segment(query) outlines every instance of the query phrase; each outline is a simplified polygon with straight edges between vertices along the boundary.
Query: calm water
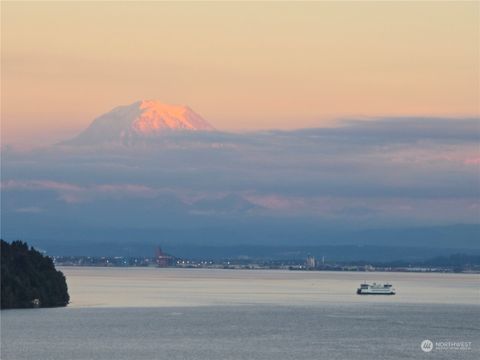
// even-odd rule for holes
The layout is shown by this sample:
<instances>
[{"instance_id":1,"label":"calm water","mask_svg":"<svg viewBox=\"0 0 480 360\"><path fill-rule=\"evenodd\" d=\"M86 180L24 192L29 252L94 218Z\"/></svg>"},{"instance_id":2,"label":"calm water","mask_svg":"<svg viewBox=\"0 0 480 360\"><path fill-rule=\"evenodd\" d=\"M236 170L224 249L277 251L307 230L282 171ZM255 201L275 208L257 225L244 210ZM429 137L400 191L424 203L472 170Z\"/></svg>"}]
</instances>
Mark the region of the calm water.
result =
<instances>
[{"instance_id":1,"label":"calm water","mask_svg":"<svg viewBox=\"0 0 480 360\"><path fill-rule=\"evenodd\" d=\"M136 359L350 359L480 359L480 327L479 276L473 275L436 274L344 273L263 271L147 269L62 268L66 274L72 298L71 307L57 309L11 310L1 312L2 360L21 359ZM363 280L392 281L399 295L367 297L354 295L355 287ZM446 349L425 353L419 348L423 339L439 342L471 342L470 350Z\"/></svg>"}]
</instances>

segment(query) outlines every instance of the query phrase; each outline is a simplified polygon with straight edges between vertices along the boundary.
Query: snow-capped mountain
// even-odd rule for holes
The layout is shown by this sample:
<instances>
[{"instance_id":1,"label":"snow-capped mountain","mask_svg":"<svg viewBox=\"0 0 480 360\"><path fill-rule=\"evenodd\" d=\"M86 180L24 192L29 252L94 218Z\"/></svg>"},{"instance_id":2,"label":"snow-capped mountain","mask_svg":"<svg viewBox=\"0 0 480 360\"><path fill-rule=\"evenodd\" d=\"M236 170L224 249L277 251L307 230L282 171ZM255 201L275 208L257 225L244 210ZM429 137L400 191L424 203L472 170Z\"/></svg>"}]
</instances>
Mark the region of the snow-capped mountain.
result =
<instances>
[{"instance_id":1,"label":"snow-capped mountain","mask_svg":"<svg viewBox=\"0 0 480 360\"><path fill-rule=\"evenodd\" d=\"M74 138L63 143L66 145L88 145L108 143L117 143L130 144L138 140L152 138L164 134L183 131L215 131L214 127L187 106L169 105L156 100L141 100L130 105L117 107L95 119L87 129Z\"/></svg>"}]
</instances>

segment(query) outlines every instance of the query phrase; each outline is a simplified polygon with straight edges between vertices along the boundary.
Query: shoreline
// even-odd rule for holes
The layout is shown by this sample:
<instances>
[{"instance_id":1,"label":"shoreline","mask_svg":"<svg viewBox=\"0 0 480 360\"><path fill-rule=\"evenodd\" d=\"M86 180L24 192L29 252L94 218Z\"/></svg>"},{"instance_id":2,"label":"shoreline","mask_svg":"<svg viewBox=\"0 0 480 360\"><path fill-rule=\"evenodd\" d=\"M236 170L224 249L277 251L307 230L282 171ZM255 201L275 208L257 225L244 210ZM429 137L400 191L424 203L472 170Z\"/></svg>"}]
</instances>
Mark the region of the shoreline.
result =
<instances>
[{"instance_id":1,"label":"shoreline","mask_svg":"<svg viewBox=\"0 0 480 360\"><path fill-rule=\"evenodd\" d=\"M406 274L410 273L415 274L444 274L467 275L480 275L480 271L461 271L463 272L432 269L433 270L404 270L396 269L388 270L384 269L362 270L346 270L304 269L271 268L266 267L262 268L232 267L227 268L225 267L168 267L146 266L117 266L73 265L56 264L57 269L79 268L96 269L154 269L163 270L167 269L174 270L194 270L198 271L207 270L223 270L230 271L234 270L251 271L279 271L305 273L382 273L397 273Z\"/></svg>"}]
</instances>

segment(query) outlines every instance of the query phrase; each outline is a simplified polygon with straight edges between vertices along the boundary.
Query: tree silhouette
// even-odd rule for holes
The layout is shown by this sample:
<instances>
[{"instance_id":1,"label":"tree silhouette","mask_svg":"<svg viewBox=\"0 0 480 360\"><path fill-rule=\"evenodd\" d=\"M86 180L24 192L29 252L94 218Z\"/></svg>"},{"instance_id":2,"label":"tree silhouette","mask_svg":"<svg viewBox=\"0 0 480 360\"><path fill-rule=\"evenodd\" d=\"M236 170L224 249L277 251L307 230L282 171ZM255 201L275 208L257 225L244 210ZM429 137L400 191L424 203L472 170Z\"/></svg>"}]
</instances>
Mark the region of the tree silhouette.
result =
<instances>
[{"instance_id":1,"label":"tree silhouette","mask_svg":"<svg viewBox=\"0 0 480 360\"><path fill-rule=\"evenodd\" d=\"M1 308L12 308L53 307L66 306L69 301L69 296L66 281L62 272L56 270L52 260L48 257L44 256L32 247L28 247L27 243L20 241L14 241L10 244L3 240L1 240Z\"/></svg>"}]
</instances>

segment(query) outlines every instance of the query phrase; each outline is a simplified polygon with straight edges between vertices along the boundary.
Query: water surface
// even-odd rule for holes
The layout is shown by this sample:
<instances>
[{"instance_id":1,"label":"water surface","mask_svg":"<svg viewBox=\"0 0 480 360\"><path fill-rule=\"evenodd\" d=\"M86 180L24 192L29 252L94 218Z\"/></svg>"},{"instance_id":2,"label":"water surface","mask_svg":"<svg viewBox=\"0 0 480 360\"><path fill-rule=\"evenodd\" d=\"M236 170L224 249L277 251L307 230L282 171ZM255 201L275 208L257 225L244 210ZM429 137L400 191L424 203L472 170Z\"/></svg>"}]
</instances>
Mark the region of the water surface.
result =
<instances>
[{"instance_id":1,"label":"water surface","mask_svg":"<svg viewBox=\"0 0 480 360\"><path fill-rule=\"evenodd\" d=\"M343 359L367 360L374 359L478 359L480 355L479 279L477 275L443 274L298 272L278 271L148 269L88 268L64 268L73 302L68 308L1 311L1 359L6 360L85 360L204 359L208 360L225 359ZM355 289L362 280L391 281L399 293L394 296L355 296ZM439 342L472 342L469 350L434 350L427 354L419 348L423 339Z\"/></svg>"},{"instance_id":2,"label":"water surface","mask_svg":"<svg viewBox=\"0 0 480 360\"><path fill-rule=\"evenodd\" d=\"M99 268L65 267L61 269L67 277L72 307L99 306L114 307L181 306L266 304L289 305L313 305L327 302L336 303L427 303L450 304L480 304L480 275L472 274L404 273L374 272L338 272L259 270L248 270L149 268ZM362 281L392 282L397 291L397 296L356 296L356 289Z\"/></svg>"}]
</instances>

